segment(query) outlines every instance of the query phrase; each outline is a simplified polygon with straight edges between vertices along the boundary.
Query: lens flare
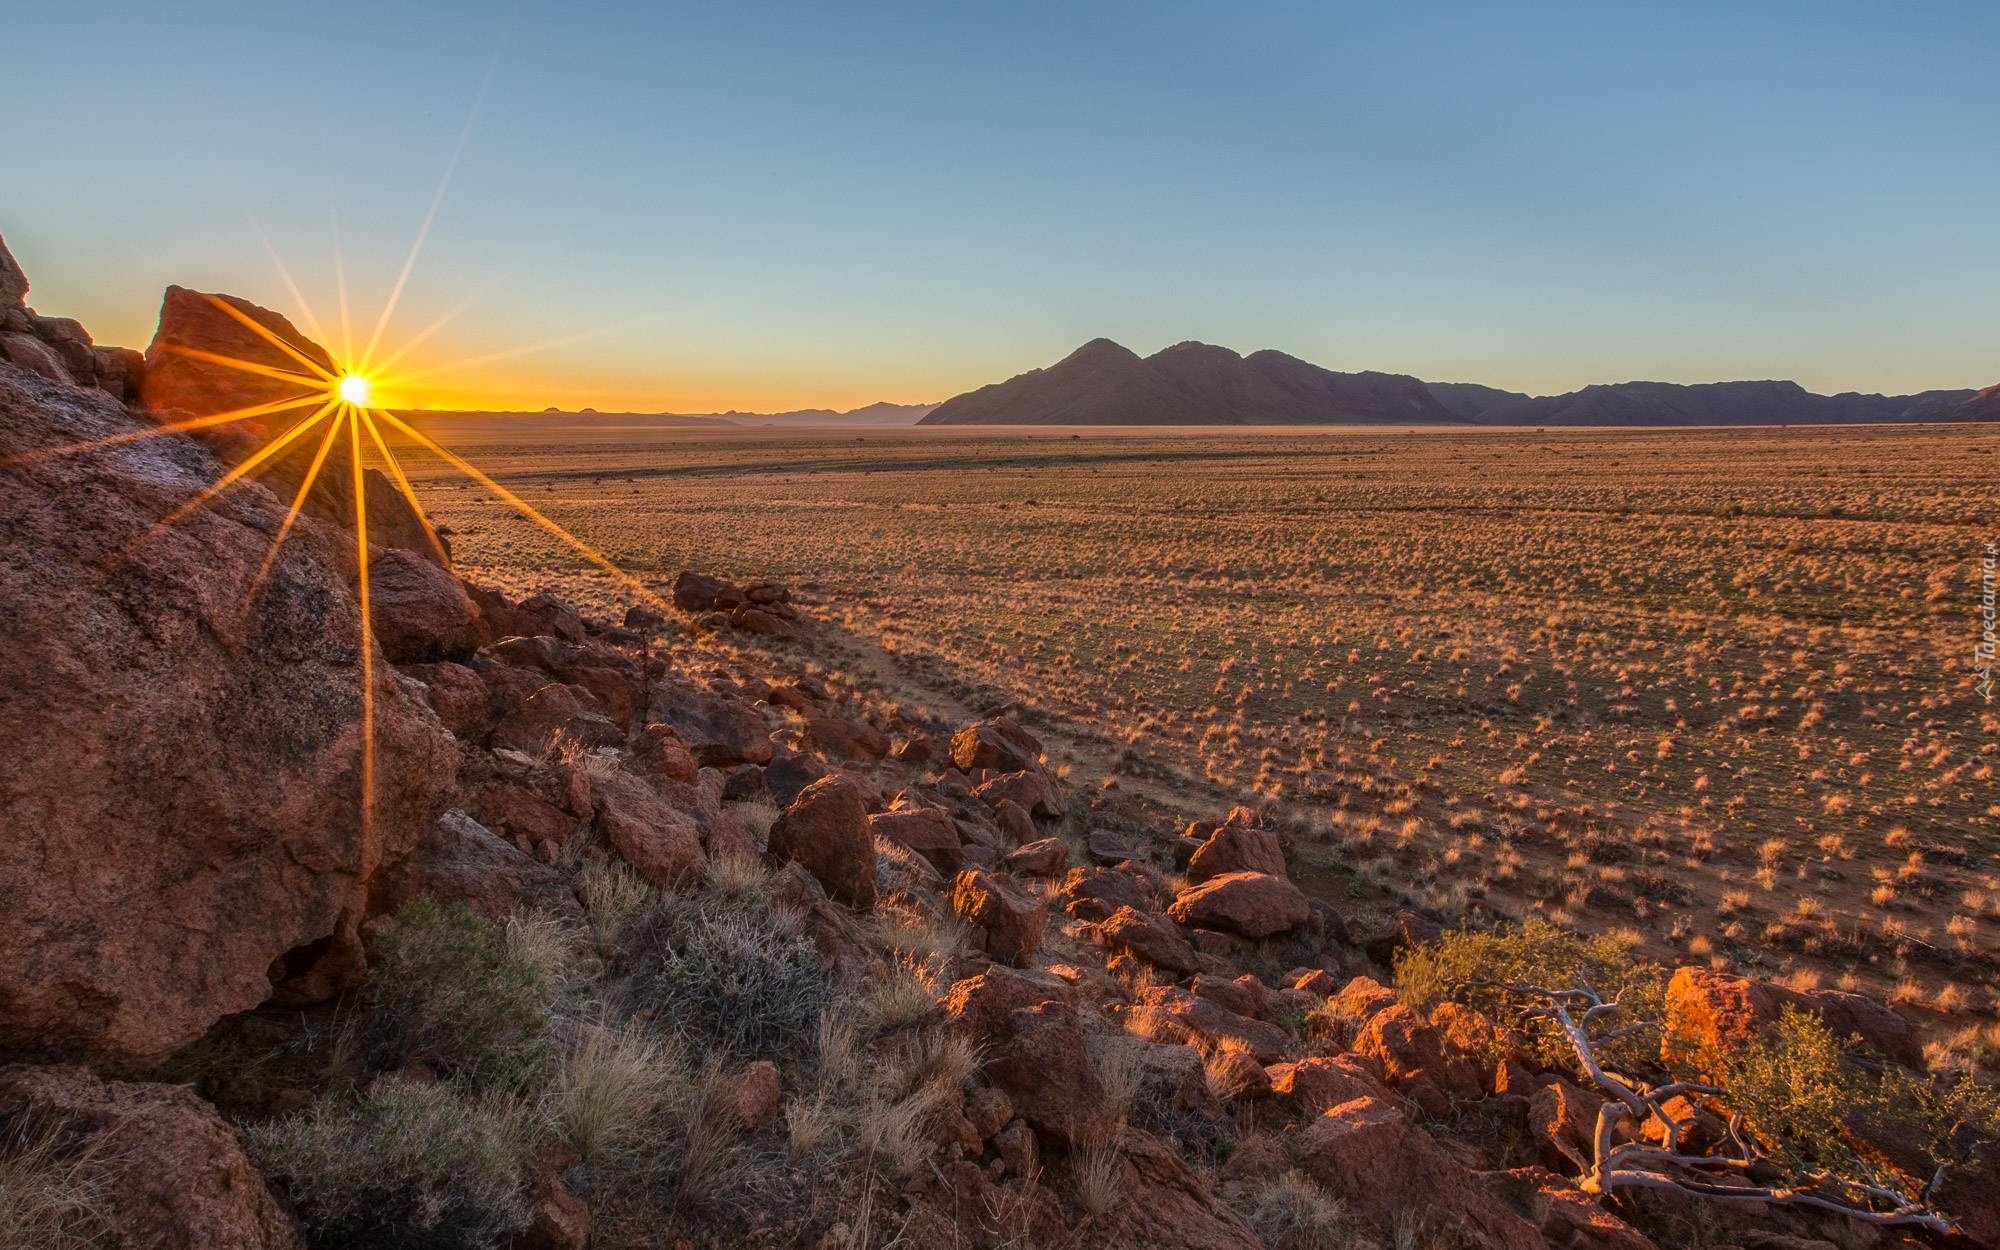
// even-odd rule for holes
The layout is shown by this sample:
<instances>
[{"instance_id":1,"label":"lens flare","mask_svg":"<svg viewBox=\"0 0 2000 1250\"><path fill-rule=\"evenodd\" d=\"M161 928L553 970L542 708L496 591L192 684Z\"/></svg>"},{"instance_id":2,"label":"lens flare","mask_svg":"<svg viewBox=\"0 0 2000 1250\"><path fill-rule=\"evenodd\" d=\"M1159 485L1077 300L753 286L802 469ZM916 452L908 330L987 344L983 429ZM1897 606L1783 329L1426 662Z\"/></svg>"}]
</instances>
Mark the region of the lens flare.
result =
<instances>
[{"instance_id":1,"label":"lens flare","mask_svg":"<svg viewBox=\"0 0 2000 1250\"><path fill-rule=\"evenodd\" d=\"M335 386L335 392L341 401L355 407L365 407L369 405L372 387L368 379L360 374L350 373L341 377Z\"/></svg>"}]
</instances>

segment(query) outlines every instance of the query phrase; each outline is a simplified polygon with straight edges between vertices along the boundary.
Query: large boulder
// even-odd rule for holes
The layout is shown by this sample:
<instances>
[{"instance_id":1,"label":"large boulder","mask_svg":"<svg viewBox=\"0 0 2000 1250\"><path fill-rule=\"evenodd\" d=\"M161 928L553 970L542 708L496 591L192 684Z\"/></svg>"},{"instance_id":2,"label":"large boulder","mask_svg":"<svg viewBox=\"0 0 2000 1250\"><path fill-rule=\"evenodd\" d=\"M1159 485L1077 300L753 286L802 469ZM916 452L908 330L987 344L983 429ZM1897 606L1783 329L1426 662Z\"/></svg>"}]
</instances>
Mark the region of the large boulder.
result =
<instances>
[{"instance_id":1,"label":"large boulder","mask_svg":"<svg viewBox=\"0 0 2000 1250\"><path fill-rule=\"evenodd\" d=\"M876 895L874 846L864 799L853 782L838 773L818 780L802 790L770 830L768 851L780 860L795 860L818 880L832 898L859 910L872 909Z\"/></svg>"},{"instance_id":2,"label":"large boulder","mask_svg":"<svg viewBox=\"0 0 2000 1250\"><path fill-rule=\"evenodd\" d=\"M301 1242L231 1127L206 1103L185 1087L100 1080L82 1067L0 1067L0 1140L12 1124L52 1132L60 1151L82 1161L80 1181L95 1192L98 1224L88 1244L106 1250L295 1250Z\"/></svg>"},{"instance_id":3,"label":"large boulder","mask_svg":"<svg viewBox=\"0 0 2000 1250\"><path fill-rule=\"evenodd\" d=\"M331 992L361 973L360 931L377 874L403 860L451 799L457 747L418 694L378 656L374 665L374 791L364 822L361 676L356 605L338 553L346 538L302 517L256 597L245 597L268 553L285 506L259 485L246 484L168 528L155 523L217 479L221 466L201 447L180 436L134 441L86 454L22 460L27 453L150 429L109 398L0 369L0 693L0 735L15 745L0 783L8 833L0 842L0 1054L85 1060L112 1068L148 1066L200 1035L221 1016L263 1004L284 981L288 998Z\"/></svg>"},{"instance_id":4,"label":"large boulder","mask_svg":"<svg viewBox=\"0 0 2000 1250\"><path fill-rule=\"evenodd\" d=\"M1215 877L1182 891L1168 910L1173 919L1190 927L1214 929L1252 939L1267 938L1303 925L1312 913L1307 897L1286 879L1259 872L1237 872Z\"/></svg>"},{"instance_id":5,"label":"large boulder","mask_svg":"<svg viewBox=\"0 0 2000 1250\"><path fill-rule=\"evenodd\" d=\"M1172 974L1183 975L1197 971L1202 963L1193 947L1176 927L1161 918L1126 905L1119 908L1098 925L1098 934L1107 948L1123 952Z\"/></svg>"},{"instance_id":6,"label":"large boulder","mask_svg":"<svg viewBox=\"0 0 2000 1250\"><path fill-rule=\"evenodd\" d=\"M396 873L391 876L383 893L384 907L392 910L406 900L425 895L445 902L461 901L489 920L500 923L516 912L531 911L557 917L581 927L586 920L567 875L529 855L461 811L446 812Z\"/></svg>"},{"instance_id":7,"label":"large boulder","mask_svg":"<svg viewBox=\"0 0 2000 1250\"><path fill-rule=\"evenodd\" d=\"M701 765L722 768L745 764L766 764L774 755L766 722L754 706L740 699L701 690L682 680L662 681L653 686L646 720L670 724L680 735Z\"/></svg>"},{"instance_id":8,"label":"large boulder","mask_svg":"<svg viewBox=\"0 0 2000 1250\"><path fill-rule=\"evenodd\" d=\"M1225 825L1210 836L1192 856L1188 865L1188 877L1197 882L1236 872L1258 872L1282 878L1286 876L1286 866L1279 840L1274 832L1259 827Z\"/></svg>"},{"instance_id":9,"label":"large boulder","mask_svg":"<svg viewBox=\"0 0 2000 1250\"><path fill-rule=\"evenodd\" d=\"M680 883L704 861L699 828L694 818L670 805L647 781L620 771L594 784L597 827L618 854L643 878L658 886L670 888Z\"/></svg>"},{"instance_id":10,"label":"large boulder","mask_svg":"<svg viewBox=\"0 0 2000 1250\"><path fill-rule=\"evenodd\" d=\"M164 421L212 417L247 409L261 410L242 419L200 428L194 433L225 461L236 462L311 415L330 396L332 383L313 374L307 364L339 375L331 355L280 314L240 298L169 286L164 294L158 327L144 358L140 399ZM368 531L372 545L407 549L426 559L444 563L443 540L430 531L395 483L376 469L364 469ZM336 438L304 506L309 514L348 524L353 514L353 484L348 439ZM287 500L304 479L321 442L316 431L298 439L259 472ZM217 362L217 356L302 376L283 379ZM298 404L266 412L262 408L294 401Z\"/></svg>"}]
</instances>

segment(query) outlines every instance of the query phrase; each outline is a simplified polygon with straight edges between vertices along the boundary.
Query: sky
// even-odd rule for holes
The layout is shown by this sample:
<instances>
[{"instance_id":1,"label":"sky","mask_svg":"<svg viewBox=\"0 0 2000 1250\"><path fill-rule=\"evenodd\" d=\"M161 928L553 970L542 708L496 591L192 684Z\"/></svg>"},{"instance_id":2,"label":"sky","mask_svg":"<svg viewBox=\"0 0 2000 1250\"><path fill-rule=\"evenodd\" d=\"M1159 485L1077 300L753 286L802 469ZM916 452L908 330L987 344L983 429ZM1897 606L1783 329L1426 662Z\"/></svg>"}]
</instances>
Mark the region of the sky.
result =
<instances>
[{"instance_id":1,"label":"sky","mask_svg":"<svg viewBox=\"0 0 2000 1250\"><path fill-rule=\"evenodd\" d=\"M1377 369L1548 394L1604 381L1794 377L1811 389L1902 392L2000 382L2000 5L1989 3L1209 3L805 4L168 2L23 5L5 19L11 119L0 131L0 230L30 276L37 309L82 320L100 341L144 346L168 282L229 292L299 317L274 252L333 339L344 273L354 340L366 340L449 169L430 229L381 342L396 349L458 310L408 351L399 404L711 412L929 401L1049 363L1097 335L1147 353L1184 339L1287 351L1333 369Z\"/></svg>"}]
</instances>

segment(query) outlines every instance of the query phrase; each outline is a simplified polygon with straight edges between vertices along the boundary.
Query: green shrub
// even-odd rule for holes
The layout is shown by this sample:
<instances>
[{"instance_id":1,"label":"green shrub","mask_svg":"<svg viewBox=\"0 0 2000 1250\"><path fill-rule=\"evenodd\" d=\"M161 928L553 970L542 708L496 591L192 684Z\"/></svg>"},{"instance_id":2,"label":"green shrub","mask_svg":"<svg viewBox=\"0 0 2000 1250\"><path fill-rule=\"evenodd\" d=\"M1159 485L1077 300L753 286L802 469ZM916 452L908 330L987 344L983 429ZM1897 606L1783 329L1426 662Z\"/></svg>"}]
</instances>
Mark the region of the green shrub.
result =
<instances>
[{"instance_id":1,"label":"green shrub","mask_svg":"<svg viewBox=\"0 0 2000 1250\"><path fill-rule=\"evenodd\" d=\"M530 1146L527 1122L513 1103L444 1083L424 1084L391 1076L376 1081L359 1099L323 1098L297 1117L252 1129L250 1140L266 1171L290 1197L313 1244L322 1248L364 1246L385 1250L482 1250L502 1244L528 1223L525 1162Z\"/></svg>"},{"instance_id":2,"label":"green shrub","mask_svg":"<svg viewBox=\"0 0 2000 1250\"><path fill-rule=\"evenodd\" d=\"M361 1026L363 1049L369 1065L381 1071L421 1061L443 1075L477 1086L526 1080L538 1071L548 1057L544 1038L549 1010L560 986L540 941L516 950L498 928L458 901L446 906L424 898L402 907L374 949Z\"/></svg>"},{"instance_id":3,"label":"green shrub","mask_svg":"<svg viewBox=\"0 0 2000 1250\"><path fill-rule=\"evenodd\" d=\"M1395 961L1394 978L1401 1001L1420 1011L1448 998L1477 1008L1504 1027L1528 1000L1504 987L1509 984L1532 984L1556 991L1587 986L1622 1009L1609 1023L1611 1027L1662 1019L1669 970L1636 956L1629 941L1613 934L1584 935L1533 919L1487 932L1461 931L1448 934L1431 944L1403 951ZM1542 1065L1576 1068L1576 1055L1551 1022L1532 1020L1521 1026L1523 1047ZM1660 1041L1657 1033L1643 1031L1604 1048L1600 1056L1613 1065L1644 1067L1653 1063Z\"/></svg>"},{"instance_id":4,"label":"green shrub","mask_svg":"<svg viewBox=\"0 0 2000 1250\"><path fill-rule=\"evenodd\" d=\"M1857 1119L1880 1110L1880 1089L1857 1064L1857 1043L1835 1037L1816 1016L1787 1005L1769 1035L1712 1057L1716 1085L1725 1090L1726 1105L1743 1114L1769 1159L1795 1178L1849 1166L1855 1154L1851 1127Z\"/></svg>"}]
</instances>

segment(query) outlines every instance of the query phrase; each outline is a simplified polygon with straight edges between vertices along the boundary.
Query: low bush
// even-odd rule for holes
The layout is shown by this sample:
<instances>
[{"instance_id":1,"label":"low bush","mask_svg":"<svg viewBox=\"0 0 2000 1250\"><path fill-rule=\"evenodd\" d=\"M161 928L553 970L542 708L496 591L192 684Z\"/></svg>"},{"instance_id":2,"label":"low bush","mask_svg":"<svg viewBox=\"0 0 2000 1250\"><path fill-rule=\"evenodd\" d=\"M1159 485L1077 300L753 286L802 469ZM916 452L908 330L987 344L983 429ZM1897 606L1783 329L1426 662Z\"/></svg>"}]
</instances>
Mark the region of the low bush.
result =
<instances>
[{"instance_id":1,"label":"low bush","mask_svg":"<svg viewBox=\"0 0 2000 1250\"><path fill-rule=\"evenodd\" d=\"M705 890L686 896L657 896L629 921L616 961L628 1009L676 1032L693 1053L722 1055L738 1059L775 1058L796 1053L814 1037L822 1014L834 995L811 940L784 923L761 893L734 896Z\"/></svg>"},{"instance_id":2,"label":"low bush","mask_svg":"<svg viewBox=\"0 0 2000 1250\"><path fill-rule=\"evenodd\" d=\"M547 1061L545 1034L549 1010L561 985L542 927L524 923L522 933L533 939L511 943L501 930L461 903L442 905L426 897L402 907L374 949L361 1026L364 1053L370 1066L380 1071L422 1062L440 1074L478 1086L525 1081Z\"/></svg>"},{"instance_id":3,"label":"low bush","mask_svg":"<svg viewBox=\"0 0 2000 1250\"><path fill-rule=\"evenodd\" d=\"M494 1095L479 1095L448 1083L426 1084L393 1076L379 1079L356 1099L325 1097L299 1116L251 1129L250 1141L266 1172L290 1198L313 1244L322 1247L366 1246L380 1250L481 1250L500 1245L528 1223L526 1160L532 1140L528 1121L516 1104Z\"/></svg>"}]
</instances>

